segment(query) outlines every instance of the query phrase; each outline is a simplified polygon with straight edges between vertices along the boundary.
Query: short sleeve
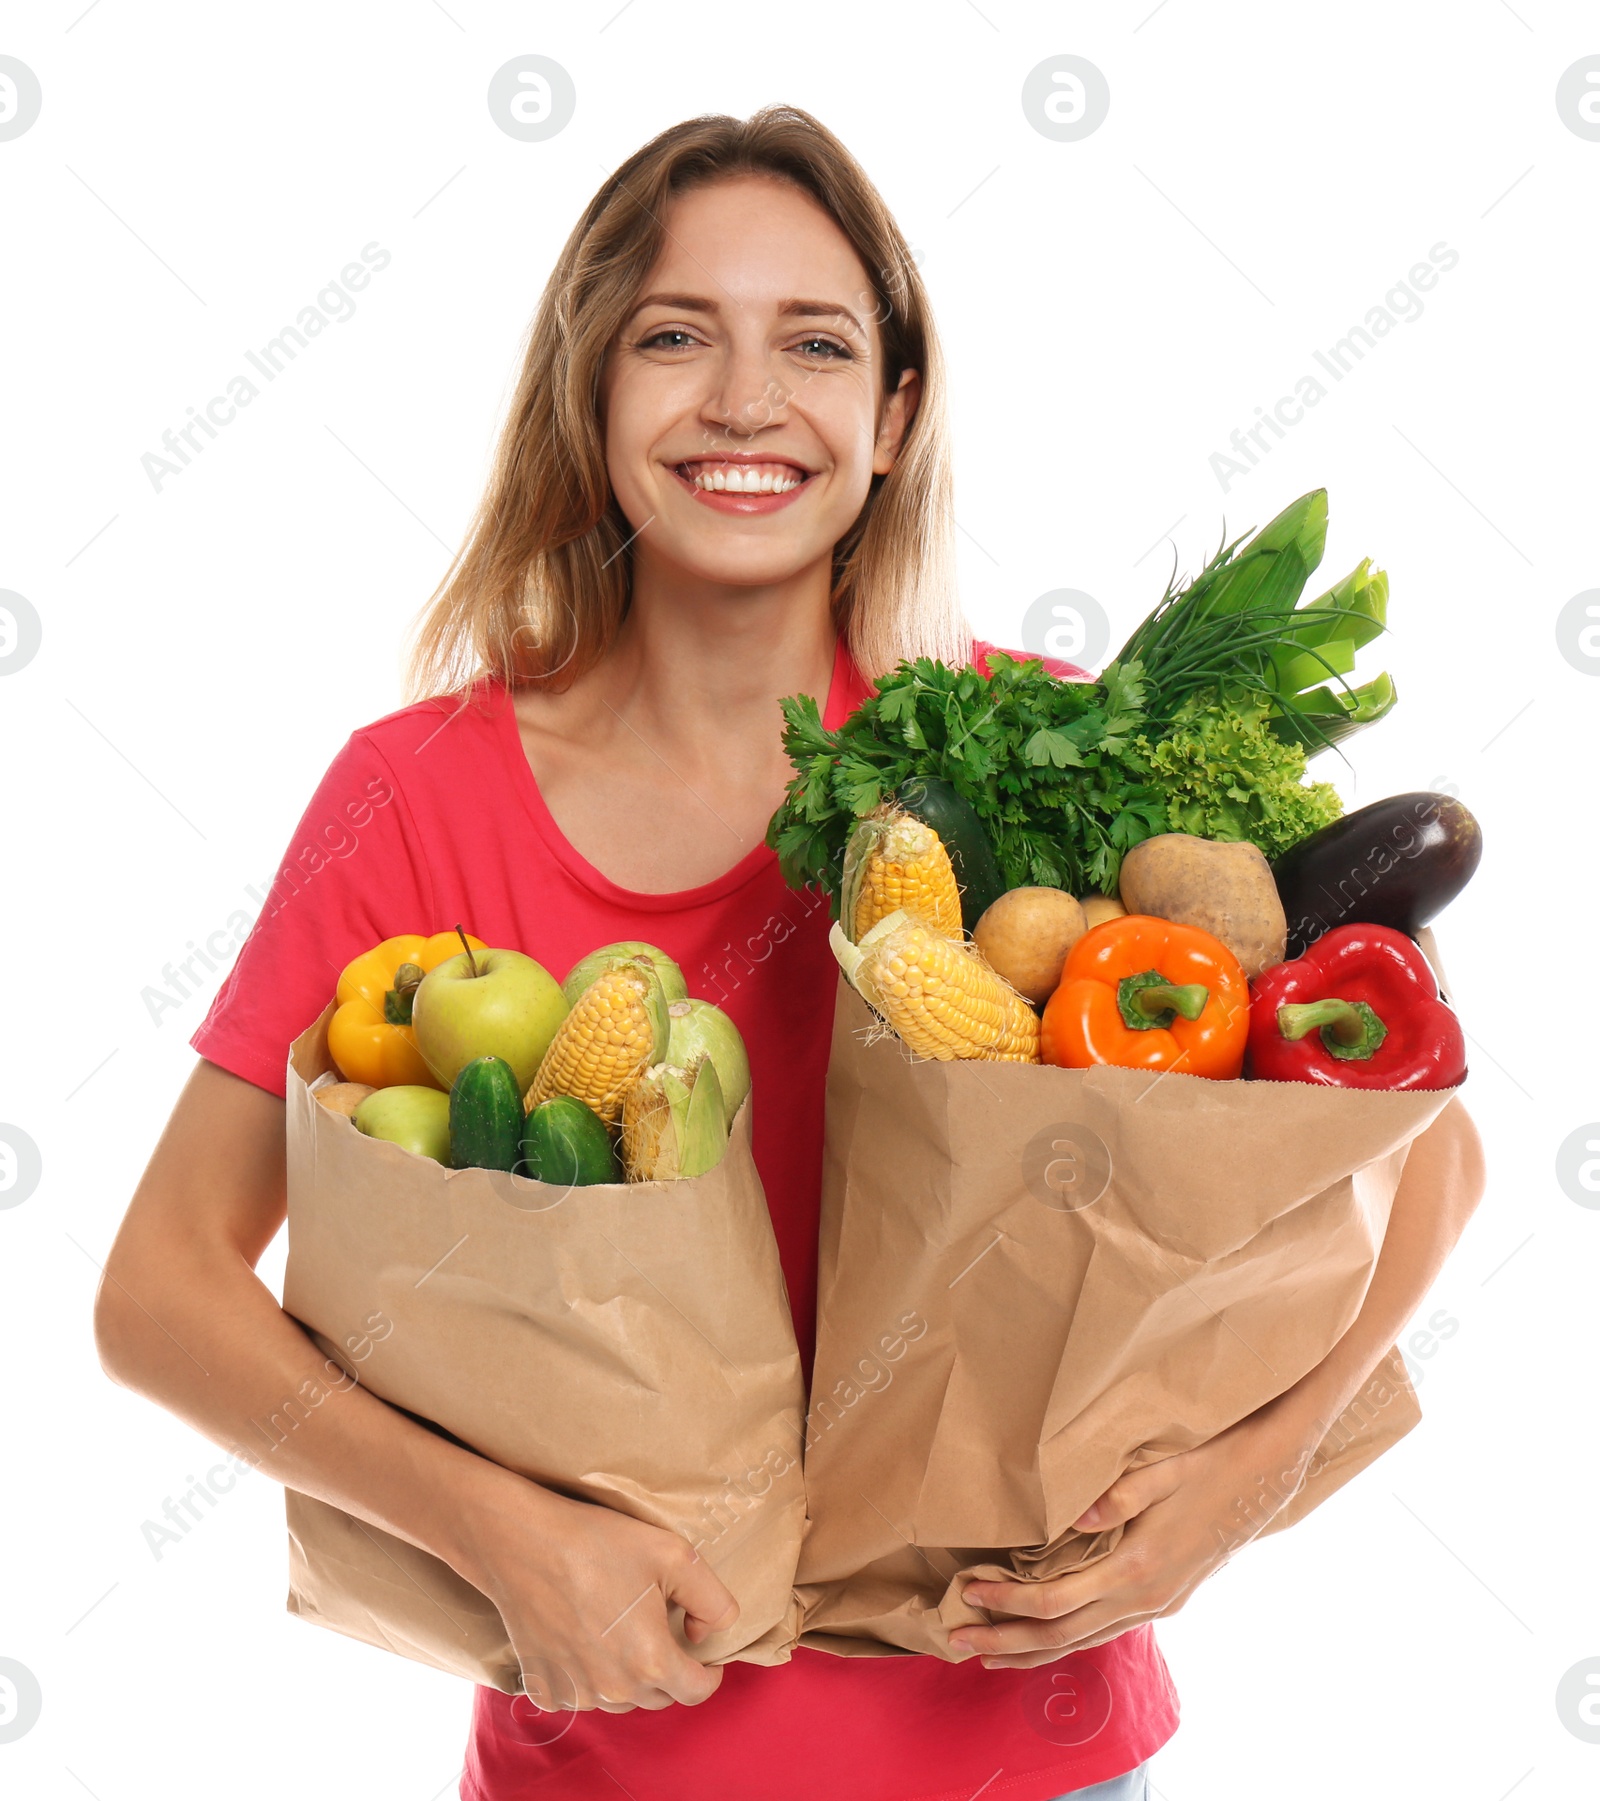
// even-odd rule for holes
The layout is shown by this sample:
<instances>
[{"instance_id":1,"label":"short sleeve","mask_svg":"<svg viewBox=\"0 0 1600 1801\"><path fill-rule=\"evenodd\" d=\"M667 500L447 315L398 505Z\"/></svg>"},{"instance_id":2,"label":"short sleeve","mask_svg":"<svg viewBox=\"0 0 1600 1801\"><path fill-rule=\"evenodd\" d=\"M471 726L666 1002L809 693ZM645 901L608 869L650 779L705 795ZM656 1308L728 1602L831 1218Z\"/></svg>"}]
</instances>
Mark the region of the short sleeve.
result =
<instances>
[{"instance_id":1,"label":"short sleeve","mask_svg":"<svg viewBox=\"0 0 1600 1801\"><path fill-rule=\"evenodd\" d=\"M426 929L433 916L431 888L404 800L388 761L364 730L349 738L322 778L289 842L255 924L190 1044L202 1057L281 1097L285 1094L288 1047L332 999L339 974L352 958L389 936Z\"/></svg>"}]
</instances>

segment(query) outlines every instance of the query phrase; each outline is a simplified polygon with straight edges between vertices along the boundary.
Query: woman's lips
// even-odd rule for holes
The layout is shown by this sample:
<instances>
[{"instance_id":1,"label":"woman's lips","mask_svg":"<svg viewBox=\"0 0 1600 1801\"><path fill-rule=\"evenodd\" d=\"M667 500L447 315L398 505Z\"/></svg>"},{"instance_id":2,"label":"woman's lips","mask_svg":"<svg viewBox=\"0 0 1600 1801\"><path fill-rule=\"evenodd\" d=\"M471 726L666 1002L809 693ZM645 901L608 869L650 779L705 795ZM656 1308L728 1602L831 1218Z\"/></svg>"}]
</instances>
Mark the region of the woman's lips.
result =
<instances>
[{"instance_id":1,"label":"woman's lips","mask_svg":"<svg viewBox=\"0 0 1600 1801\"><path fill-rule=\"evenodd\" d=\"M697 502L722 513L748 515L773 513L787 506L805 492L811 478L809 474L784 493L752 493L709 490L699 487L684 471L685 465L673 466L672 474ZM801 471L795 469L794 474L800 477Z\"/></svg>"}]
</instances>

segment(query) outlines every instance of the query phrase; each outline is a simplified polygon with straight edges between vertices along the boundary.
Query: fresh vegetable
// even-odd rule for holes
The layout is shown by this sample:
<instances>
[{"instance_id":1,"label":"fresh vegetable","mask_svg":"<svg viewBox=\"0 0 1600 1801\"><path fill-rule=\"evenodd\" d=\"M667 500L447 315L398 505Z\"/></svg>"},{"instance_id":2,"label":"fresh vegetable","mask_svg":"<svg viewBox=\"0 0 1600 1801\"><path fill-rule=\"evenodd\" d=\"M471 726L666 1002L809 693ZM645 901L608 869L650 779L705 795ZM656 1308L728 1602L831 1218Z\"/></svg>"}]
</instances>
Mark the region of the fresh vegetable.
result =
<instances>
[{"instance_id":1,"label":"fresh vegetable","mask_svg":"<svg viewBox=\"0 0 1600 1801\"><path fill-rule=\"evenodd\" d=\"M1151 915L1199 928L1222 941L1239 961L1247 978L1284 959L1286 931L1284 912L1268 861L1253 843L1220 843L1178 832L1154 836L1134 848L1123 861L1120 881L1121 897L1128 913Z\"/></svg>"},{"instance_id":2,"label":"fresh vegetable","mask_svg":"<svg viewBox=\"0 0 1600 1801\"><path fill-rule=\"evenodd\" d=\"M1137 673L1124 673L1107 687L1056 680L1037 659L1015 660L991 652L989 677L919 658L890 672L835 733L823 730L815 699L804 694L784 700L785 747L797 771L766 835L791 886L819 883L837 911L844 845L855 823L917 776L942 779L971 805L992 845L1004 887L1043 885L1067 889L1112 885L1122 850L1164 824L1159 794L1117 760L1143 722ZM958 839L935 824L955 863Z\"/></svg>"},{"instance_id":3,"label":"fresh vegetable","mask_svg":"<svg viewBox=\"0 0 1600 1801\"><path fill-rule=\"evenodd\" d=\"M1086 926L1089 930L1108 919L1125 916L1128 910L1117 896L1096 893L1084 896L1081 901Z\"/></svg>"},{"instance_id":4,"label":"fresh vegetable","mask_svg":"<svg viewBox=\"0 0 1600 1801\"><path fill-rule=\"evenodd\" d=\"M1161 829L1222 841L1248 841L1272 859L1341 815L1341 801L1330 783L1305 783L1306 750L1283 739L1271 729L1266 699L1244 699L1223 707L1213 693L1183 701L1170 732L1159 738L1141 735L1133 749L1132 760L1164 797Z\"/></svg>"},{"instance_id":5,"label":"fresh vegetable","mask_svg":"<svg viewBox=\"0 0 1600 1801\"><path fill-rule=\"evenodd\" d=\"M654 1065L629 1087L623 1103L621 1119L622 1163L629 1182L672 1180L702 1175L718 1163L728 1142L724 1101L714 1062L704 1056L685 1069L664 1063Z\"/></svg>"},{"instance_id":6,"label":"fresh vegetable","mask_svg":"<svg viewBox=\"0 0 1600 1801\"><path fill-rule=\"evenodd\" d=\"M643 957L609 964L582 992L558 1028L524 1097L529 1109L556 1094L569 1094L587 1104L609 1125L618 1122L625 1092L647 1067L664 1059L669 1029L666 999L653 960Z\"/></svg>"},{"instance_id":7,"label":"fresh vegetable","mask_svg":"<svg viewBox=\"0 0 1600 1801\"><path fill-rule=\"evenodd\" d=\"M454 931L432 935L402 934L385 940L348 963L340 974L336 991L336 1010L328 1024L329 1053L344 1080L377 1088L397 1084L448 1087L448 1080L436 1079L417 1043L412 1023L414 996L425 975L461 949L462 940ZM469 934L466 941L478 951L485 947Z\"/></svg>"},{"instance_id":8,"label":"fresh vegetable","mask_svg":"<svg viewBox=\"0 0 1600 1801\"><path fill-rule=\"evenodd\" d=\"M728 1127L751 1088L750 1062L740 1033L728 1015L712 1003L695 997L671 1003L668 1008L669 1032L664 1062L683 1068L691 1067L700 1056L709 1056L717 1071Z\"/></svg>"},{"instance_id":9,"label":"fresh vegetable","mask_svg":"<svg viewBox=\"0 0 1600 1801\"><path fill-rule=\"evenodd\" d=\"M529 1084L568 1007L558 983L539 963L515 950L500 948L471 948L440 963L426 975L416 992L413 1019L417 1043L435 1080L447 1090L465 1064L475 1057L494 1054L509 1062L520 1083Z\"/></svg>"},{"instance_id":10,"label":"fresh vegetable","mask_svg":"<svg viewBox=\"0 0 1600 1801\"><path fill-rule=\"evenodd\" d=\"M959 936L962 930L961 897L949 855L939 835L924 822L896 807L886 804L876 808L856 825L846 844L843 858L840 917L851 940L858 941L879 919L901 907L939 932Z\"/></svg>"},{"instance_id":11,"label":"fresh vegetable","mask_svg":"<svg viewBox=\"0 0 1600 1801\"><path fill-rule=\"evenodd\" d=\"M948 782L921 771L908 777L894 795L898 805L936 832L949 855L961 895L963 929L970 933L981 915L1005 887L988 834L971 804Z\"/></svg>"},{"instance_id":12,"label":"fresh vegetable","mask_svg":"<svg viewBox=\"0 0 1600 1801\"><path fill-rule=\"evenodd\" d=\"M1459 894L1475 872L1482 854L1482 836L1477 820L1458 800L1444 794L1418 791L1391 796L1368 805L1306 838L1276 862L1274 874L1288 920L1288 954L1296 957L1335 925L1358 922L1384 925L1413 936Z\"/></svg>"},{"instance_id":13,"label":"fresh vegetable","mask_svg":"<svg viewBox=\"0 0 1600 1801\"><path fill-rule=\"evenodd\" d=\"M1166 1070L1215 1079L1230 1079L1241 1072L1250 1022L1249 986L1236 958L1221 941L1196 927L1131 913L1096 926L1081 939L1067 959L1058 988L1045 1007L1041 1031L1042 1061L1074 1069L1105 1063L1122 1067Z\"/></svg>"},{"instance_id":14,"label":"fresh vegetable","mask_svg":"<svg viewBox=\"0 0 1600 1801\"><path fill-rule=\"evenodd\" d=\"M618 941L589 952L574 965L562 983L563 994L571 1006L596 976L615 963L636 958L647 958L653 961L668 1004L688 998L686 983L679 965L658 947L643 941Z\"/></svg>"},{"instance_id":15,"label":"fresh vegetable","mask_svg":"<svg viewBox=\"0 0 1600 1801\"><path fill-rule=\"evenodd\" d=\"M796 772L766 834L790 886L820 885L838 918L842 852L855 823L917 779L942 782L972 809L1005 887L1052 886L1077 894L1115 889L1122 855L1137 842L1168 829L1253 842L1271 856L1338 815L1335 792L1303 782L1306 752L1334 743L1394 704L1387 678L1355 690L1343 679L1358 646L1384 627L1388 582L1367 563L1315 601L1298 605L1307 576L1321 558L1327 498L1321 490L1298 500L1243 546L1225 544L1192 582L1169 590L1096 682L1061 682L1038 661L989 653L989 677L920 658L892 669L837 731L824 731L814 697L784 699L785 747ZM994 898L969 880L954 832L927 818L945 841L962 887L966 929Z\"/></svg>"},{"instance_id":16,"label":"fresh vegetable","mask_svg":"<svg viewBox=\"0 0 1600 1801\"><path fill-rule=\"evenodd\" d=\"M980 917L973 935L974 943L993 969L1032 1004L1041 1006L1056 989L1066 956L1087 928L1084 912L1076 899L1058 888L1020 887L1002 894Z\"/></svg>"},{"instance_id":17,"label":"fresh vegetable","mask_svg":"<svg viewBox=\"0 0 1600 1801\"><path fill-rule=\"evenodd\" d=\"M359 1083L342 1082L322 1086L311 1091L315 1100L326 1110L348 1118L352 1117L356 1109L365 1098L376 1091L374 1087Z\"/></svg>"},{"instance_id":18,"label":"fresh vegetable","mask_svg":"<svg viewBox=\"0 0 1600 1801\"><path fill-rule=\"evenodd\" d=\"M529 1111L522 1129L520 1174L556 1186L570 1187L622 1182L623 1175L608 1128L590 1108L573 1096L555 1094Z\"/></svg>"},{"instance_id":19,"label":"fresh vegetable","mask_svg":"<svg viewBox=\"0 0 1600 1801\"><path fill-rule=\"evenodd\" d=\"M437 1088L407 1083L379 1088L358 1105L352 1121L362 1134L392 1142L407 1150L449 1166L451 1159L449 1096Z\"/></svg>"},{"instance_id":20,"label":"fresh vegetable","mask_svg":"<svg viewBox=\"0 0 1600 1801\"><path fill-rule=\"evenodd\" d=\"M1296 696L1293 711L1272 714L1270 720L1273 730L1288 743L1303 743L1311 753L1337 745L1344 738L1387 715L1397 703L1398 693L1392 677L1385 671L1362 685L1337 689L1327 686Z\"/></svg>"},{"instance_id":21,"label":"fresh vegetable","mask_svg":"<svg viewBox=\"0 0 1600 1801\"><path fill-rule=\"evenodd\" d=\"M477 1167L513 1172L520 1158L524 1115L521 1100L522 1090L512 1066L501 1057L489 1055L471 1059L456 1075L449 1095L449 1125L452 1163L458 1169Z\"/></svg>"},{"instance_id":22,"label":"fresh vegetable","mask_svg":"<svg viewBox=\"0 0 1600 1801\"><path fill-rule=\"evenodd\" d=\"M1386 672L1353 689L1341 681L1338 689L1324 682L1323 668L1341 678L1353 670L1356 652L1386 628L1388 576L1365 559L1346 578L1327 593L1297 611L1297 649L1281 651L1273 658L1272 689L1294 697L1292 705L1273 708L1272 727L1285 741L1303 744L1313 751L1333 745L1360 728L1387 715L1398 698L1392 679ZM1314 621L1313 613L1326 612L1326 622Z\"/></svg>"},{"instance_id":23,"label":"fresh vegetable","mask_svg":"<svg viewBox=\"0 0 1600 1801\"><path fill-rule=\"evenodd\" d=\"M902 911L880 920L857 944L852 944L836 920L829 941L848 981L897 1033L915 1055L940 1060L1038 1061L1038 1020L1028 1002L991 969L971 943L946 937Z\"/></svg>"},{"instance_id":24,"label":"fresh vegetable","mask_svg":"<svg viewBox=\"0 0 1600 1801\"><path fill-rule=\"evenodd\" d=\"M1354 652L1386 628L1387 577L1365 560L1335 587L1302 607L1297 603L1309 576L1321 562L1327 527L1327 491L1318 489L1297 499L1244 544L1224 544L1194 580L1168 592L1125 643L1102 680L1120 667L1137 663L1146 686L1145 711L1157 728L1171 727L1188 700L1214 694L1224 705L1265 695L1273 728L1289 741L1322 749L1388 712L1396 696L1387 675L1354 690L1343 678L1354 666Z\"/></svg>"},{"instance_id":25,"label":"fresh vegetable","mask_svg":"<svg viewBox=\"0 0 1600 1801\"><path fill-rule=\"evenodd\" d=\"M568 972L565 992L542 966L518 952L486 946L459 928L427 940L415 934L385 942L349 966L335 1017L351 1060L384 1057L384 1085L347 1081L314 1090L322 1107L347 1113L367 1135L387 1138L454 1168L495 1168L569 1186L624 1180L615 1134L628 1090L649 1070L659 1077L634 1106L640 1121L664 1108L663 1118L637 1128L650 1137L652 1179L700 1172L714 1164L751 1086L749 1059L737 1027L719 1007L687 995L682 971L659 947L640 941L616 942L591 951ZM905 815L907 828L931 843L935 835ZM416 1075L413 1083L394 1080L394 1071Z\"/></svg>"},{"instance_id":26,"label":"fresh vegetable","mask_svg":"<svg viewBox=\"0 0 1600 1801\"><path fill-rule=\"evenodd\" d=\"M1441 1089L1457 1086L1466 1076L1464 1035L1453 1011L1440 999L1432 971L1419 948L1405 934L1385 926L1362 923L1341 926L1323 934L1303 956L1268 969L1253 985L1248 1050L1249 1074L1256 1078L1374 1089Z\"/></svg>"}]
</instances>

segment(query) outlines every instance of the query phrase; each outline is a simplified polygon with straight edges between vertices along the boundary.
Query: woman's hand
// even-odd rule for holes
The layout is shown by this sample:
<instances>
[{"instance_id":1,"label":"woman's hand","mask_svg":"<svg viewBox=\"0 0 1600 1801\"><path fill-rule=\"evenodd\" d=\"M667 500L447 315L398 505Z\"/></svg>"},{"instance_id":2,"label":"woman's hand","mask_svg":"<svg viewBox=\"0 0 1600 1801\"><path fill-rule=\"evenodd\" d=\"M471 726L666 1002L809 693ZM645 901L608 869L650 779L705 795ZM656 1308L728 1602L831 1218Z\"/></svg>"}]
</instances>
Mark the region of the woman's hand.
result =
<instances>
[{"instance_id":1,"label":"woman's hand","mask_svg":"<svg viewBox=\"0 0 1600 1801\"><path fill-rule=\"evenodd\" d=\"M675 1702L696 1705L716 1691L723 1671L697 1663L675 1640L668 1624L672 1604L685 1609L684 1634L694 1644L735 1623L739 1605L721 1579L681 1535L600 1506L568 1499L486 1463L480 1493L469 1500L459 1531L472 1547L456 1561L459 1571L496 1602L517 1654L528 1699L542 1711L661 1709Z\"/></svg>"},{"instance_id":2,"label":"woman's hand","mask_svg":"<svg viewBox=\"0 0 1600 1801\"><path fill-rule=\"evenodd\" d=\"M1368 1380L1422 1302L1485 1190L1484 1161L1477 1131L1457 1096L1411 1146L1393 1202L1380 1255L1357 1318L1322 1362L1276 1399L1196 1448L1125 1473L1075 1524L1081 1530L1102 1530L1127 1522L1116 1550L1085 1570L1046 1582L973 1581L962 1592L970 1604L1032 1621L956 1629L950 1646L979 1650L988 1667L1030 1667L1106 1641L1146 1621L1177 1612L1199 1584L1267 1524L1295 1494L1323 1437Z\"/></svg>"},{"instance_id":3,"label":"woman's hand","mask_svg":"<svg viewBox=\"0 0 1600 1801\"><path fill-rule=\"evenodd\" d=\"M1273 1517L1297 1490L1317 1443L1270 1405L1193 1449L1146 1465L1123 1475L1073 1524L1081 1531L1100 1531L1127 1522L1116 1548L1089 1568L1047 1581L990 1580L969 1582L962 1592L969 1604L997 1613L1026 1616L1014 1622L958 1628L950 1637L951 1648L980 1650L985 1668L1029 1668L1107 1641L1147 1621L1177 1613L1197 1587Z\"/></svg>"}]
</instances>

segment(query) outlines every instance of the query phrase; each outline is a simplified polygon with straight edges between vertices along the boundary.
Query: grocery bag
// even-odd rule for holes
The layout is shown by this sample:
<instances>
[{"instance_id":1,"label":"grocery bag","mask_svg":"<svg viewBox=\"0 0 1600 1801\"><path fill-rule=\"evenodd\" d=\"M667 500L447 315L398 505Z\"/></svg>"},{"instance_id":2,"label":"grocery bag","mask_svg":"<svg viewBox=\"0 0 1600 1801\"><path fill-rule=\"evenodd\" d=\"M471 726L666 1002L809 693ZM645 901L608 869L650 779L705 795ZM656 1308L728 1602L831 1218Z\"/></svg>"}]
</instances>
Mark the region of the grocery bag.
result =
<instances>
[{"instance_id":1,"label":"grocery bag","mask_svg":"<svg viewBox=\"0 0 1600 1801\"><path fill-rule=\"evenodd\" d=\"M842 979L838 985L828 1081L817 1345L804 1444L809 1520L797 1577L805 1644L846 1654L925 1653L948 1658L947 1631L988 1618L959 1599L971 1577L1044 1579L1087 1566L1114 1548L1123 1528L1080 1534L1071 1524L1122 1472L1198 1445L1279 1395L1324 1358L1358 1314L1380 1250L1408 1147L1456 1091L1380 1092L1101 1067L1079 1070L996 1062L915 1060ZM1418 1422L1420 1411L1397 1351L1392 1351L1316 1452L1305 1486L1272 1522L1272 1530L1296 1521ZM1239 1533L1258 1527L1271 1508L1257 1495L1239 1497Z\"/></svg>"},{"instance_id":2,"label":"grocery bag","mask_svg":"<svg viewBox=\"0 0 1600 1801\"><path fill-rule=\"evenodd\" d=\"M565 1188L480 1168L455 1171L362 1133L313 1099L312 1085L335 1074L325 1035L331 1006L291 1046L287 1078L288 1250L283 1305L343 1371L379 1397L476 1452L555 1490L681 1533L716 1570L741 1605L735 1625L690 1646L674 1614L676 1642L701 1663L787 1661L798 1631L793 1581L805 1514L800 1452L805 1386L775 1239L751 1151L751 1099L740 1105L723 1159L706 1175L674 1181ZM342 1633L514 1694L521 1690L519 1666L495 1606L441 1560L320 1500L289 1490L290 1611Z\"/></svg>"}]
</instances>

